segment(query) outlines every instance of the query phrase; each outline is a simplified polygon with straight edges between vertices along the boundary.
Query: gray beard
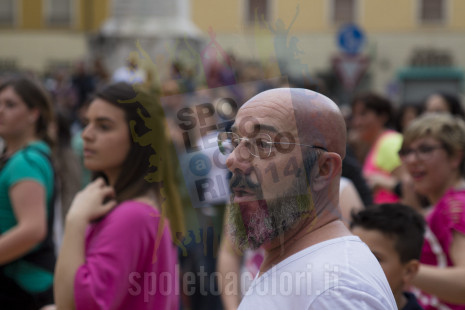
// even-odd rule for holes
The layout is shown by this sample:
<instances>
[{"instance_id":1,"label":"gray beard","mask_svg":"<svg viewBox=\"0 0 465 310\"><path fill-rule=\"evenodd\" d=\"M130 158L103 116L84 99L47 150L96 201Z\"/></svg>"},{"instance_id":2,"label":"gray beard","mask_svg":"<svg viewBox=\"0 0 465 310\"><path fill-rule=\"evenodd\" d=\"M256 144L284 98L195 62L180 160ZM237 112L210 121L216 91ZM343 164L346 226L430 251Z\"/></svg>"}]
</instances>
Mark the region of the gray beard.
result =
<instances>
[{"instance_id":1,"label":"gray beard","mask_svg":"<svg viewBox=\"0 0 465 310\"><path fill-rule=\"evenodd\" d=\"M304 218L309 216L313 210L313 201L310 192L304 193L300 190L307 187L305 180L300 180L297 178L292 185L290 190L286 191L282 197L260 201L259 203L265 207L257 208L257 212L252 215L246 224L242 218L241 211L239 204L235 203L228 206L229 216L229 231L233 242L240 250L251 249L256 249L267 242L273 240L286 232ZM305 182L305 185L300 183Z\"/></svg>"}]
</instances>

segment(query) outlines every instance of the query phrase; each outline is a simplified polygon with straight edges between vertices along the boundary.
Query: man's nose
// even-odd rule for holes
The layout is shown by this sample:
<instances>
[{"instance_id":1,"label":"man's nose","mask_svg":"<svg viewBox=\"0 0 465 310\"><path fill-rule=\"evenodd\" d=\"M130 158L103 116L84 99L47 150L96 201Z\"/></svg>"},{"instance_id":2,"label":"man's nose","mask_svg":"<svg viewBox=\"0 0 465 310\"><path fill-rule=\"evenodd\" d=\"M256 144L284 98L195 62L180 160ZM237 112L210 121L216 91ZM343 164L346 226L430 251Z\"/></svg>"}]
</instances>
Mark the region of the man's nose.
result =
<instances>
[{"instance_id":1,"label":"man's nose","mask_svg":"<svg viewBox=\"0 0 465 310\"><path fill-rule=\"evenodd\" d=\"M245 145L245 143L240 143L229 155L226 161L226 165L229 170L233 172L237 169L244 173L249 170L252 161L254 160L255 156L253 156Z\"/></svg>"}]
</instances>

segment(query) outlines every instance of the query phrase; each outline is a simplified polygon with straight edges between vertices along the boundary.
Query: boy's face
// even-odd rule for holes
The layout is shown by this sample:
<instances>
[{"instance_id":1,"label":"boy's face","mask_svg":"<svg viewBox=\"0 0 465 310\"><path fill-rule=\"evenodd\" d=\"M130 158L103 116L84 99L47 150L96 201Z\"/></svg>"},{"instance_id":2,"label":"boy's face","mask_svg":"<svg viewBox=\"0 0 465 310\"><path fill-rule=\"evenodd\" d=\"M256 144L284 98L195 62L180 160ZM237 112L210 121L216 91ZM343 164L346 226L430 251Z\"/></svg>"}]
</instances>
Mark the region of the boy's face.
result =
<instances>
[{"instance_id":1,"label":"boy's face","mask_svg":"<svg viewBox=\"0 0 465 310\"><path fill-rule=\"evenodd\" d=\"M405 275L407 270L405 270L406 266L400 260L400 256L395 249L395 240L377 230L365 229L361 227L354 227L351 232L356 235L365 243L366 243L379 262L385 274L395 297L399 296L403 291L406 280Z\"/></svg>"}]
</instances>

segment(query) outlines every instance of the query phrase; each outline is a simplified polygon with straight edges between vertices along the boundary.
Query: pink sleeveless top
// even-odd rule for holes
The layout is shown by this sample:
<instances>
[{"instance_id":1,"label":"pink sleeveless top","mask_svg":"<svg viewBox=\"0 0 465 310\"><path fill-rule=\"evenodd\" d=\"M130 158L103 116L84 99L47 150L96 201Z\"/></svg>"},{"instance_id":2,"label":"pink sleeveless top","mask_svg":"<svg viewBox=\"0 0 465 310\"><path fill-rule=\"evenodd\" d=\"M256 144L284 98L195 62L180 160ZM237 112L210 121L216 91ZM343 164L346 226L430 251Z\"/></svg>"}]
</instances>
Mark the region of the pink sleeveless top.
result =
<instances>
[{"instance_id":1,"label":"pink sleeveless top","mask_svg":"<svg viewBox=\"0 0 465 310\"><path fill-rule=\"evenodd\" d=\"M465 190L461 190L450 189L446 193L439 201L431 212L426 216L427 227L420 262L424 264L444 268L451 267L454 265L450 256L450 247L452 243L454 231L455 232L465 235ZM413 291L425 310L445 309L458 310L465 310L465 304L460 305L447 303L414 287Z\"/></svg>"}]
</instances>

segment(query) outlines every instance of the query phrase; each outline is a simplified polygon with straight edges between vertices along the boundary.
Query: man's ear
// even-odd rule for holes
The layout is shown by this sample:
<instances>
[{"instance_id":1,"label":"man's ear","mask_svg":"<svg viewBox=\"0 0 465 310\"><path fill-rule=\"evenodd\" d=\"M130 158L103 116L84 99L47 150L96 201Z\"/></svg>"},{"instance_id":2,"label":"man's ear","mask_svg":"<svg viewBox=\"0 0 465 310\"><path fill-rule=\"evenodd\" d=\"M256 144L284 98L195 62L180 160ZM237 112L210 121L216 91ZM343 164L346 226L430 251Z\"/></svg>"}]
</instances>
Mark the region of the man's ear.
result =
<instances>
[{"instance_id":1,"label":"man's ear","mask_svg":"<svg viewBox=\"0 0 465 310\"><path fill-rule=\"evenodd\" d=\"M342 160L339 154L331 152L323 152L320 156L317 162L318 166L318 170L316 172L312 181L312 187L314 191L319 191L327 187L336 177L336 176L340 176L342 168Z\"/></svg>"},{"instance_id":2,"label":"man's ear","mask_svg":"<svg viewBox=\"0 0 465 310\"><path fill-rule=\"evenodd\" d=\"M412 259L403 265L402 276L403 284L406 285L410 285L412 281L412 280L416 275L418 272L420 264L418 260L416 259Z\"/></svg>"}]
</instances>

